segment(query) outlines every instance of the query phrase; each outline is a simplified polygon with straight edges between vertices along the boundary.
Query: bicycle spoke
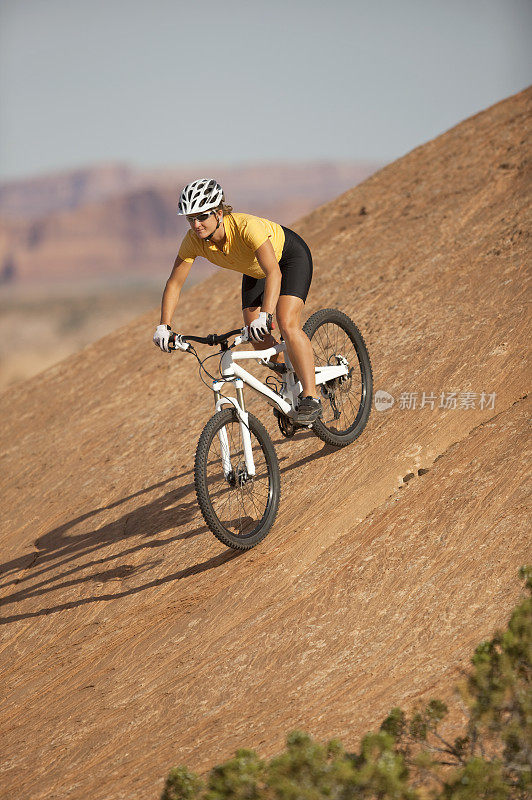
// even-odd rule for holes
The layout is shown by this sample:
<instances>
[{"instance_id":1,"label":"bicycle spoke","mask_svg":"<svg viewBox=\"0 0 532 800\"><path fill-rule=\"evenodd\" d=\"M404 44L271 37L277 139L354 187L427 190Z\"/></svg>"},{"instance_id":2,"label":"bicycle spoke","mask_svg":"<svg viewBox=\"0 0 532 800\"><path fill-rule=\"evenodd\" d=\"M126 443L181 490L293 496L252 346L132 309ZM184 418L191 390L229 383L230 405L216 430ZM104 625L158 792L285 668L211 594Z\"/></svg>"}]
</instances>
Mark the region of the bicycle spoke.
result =
<instances>
[{"instance_id":1,"label":"bicycle spoke","mask_svg":"<svg viewBox=\"0 0 532 800\"><path fill-rule=\"evenodd\" d=\"M317 328L311 339L316 366L330 366L338 364L340 359L346 359L351 376L343 384L340 378L330 382L326 389L330 394L328 403L326 398L323 403L324 409L323 421L334 431L340 433L349 429L356 421L363 398L363 394L358 357L356 349L349 335L340 325L327 321Z\"/></svg>"},{"instance_id":2,"label":"bicycle spoke","mask_svg":"<svg viewBox=\"0 0 532 800\"><path fill-rule=\"evenodd\" d=\"M271 476L260 444L252 440L252 450L256 473L253 477L247 475L240 425L236 420L225 425L232 472L232 476L226 476L223 471L222 450L218 433L213 438L207 459L207 483L213 507L217 516L226 529L237 536L249 534L260 522L264 515L269 501Z\"/></svg>"}]
</instances>

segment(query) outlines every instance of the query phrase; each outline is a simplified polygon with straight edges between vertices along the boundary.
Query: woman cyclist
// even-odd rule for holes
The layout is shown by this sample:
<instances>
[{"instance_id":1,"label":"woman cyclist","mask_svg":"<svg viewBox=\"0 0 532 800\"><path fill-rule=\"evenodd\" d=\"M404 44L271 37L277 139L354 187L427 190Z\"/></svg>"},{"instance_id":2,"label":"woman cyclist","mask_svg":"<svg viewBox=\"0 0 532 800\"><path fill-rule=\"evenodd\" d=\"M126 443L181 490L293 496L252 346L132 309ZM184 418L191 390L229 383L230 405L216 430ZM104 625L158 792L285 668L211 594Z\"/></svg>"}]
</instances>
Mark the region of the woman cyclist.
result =
<instances>
[{"instance_id":1,"label":"woman cyclist","mask_svg":"<svg viewBox=\"0 0 532 800\"><path fill-rule=\"evenodd\" d=\"M316 390L312 344L302 329L300 317L310 286L312 275L312 258L309 248L298 234L272 221L244 213L236 213L226 204L222 189L216 180L201 178L185 186L179 199L178 214L186 215L190 228L182 242L163 294L160 321L153 338L154 343L169 353L170 324L179 299L181 290L195 258L201 256L218 266L242 273L242 304L244 323L248 327L253 347L258 350L272 347L276 343L271 334L274 311L292 364L303 387L297 410L297 422L312 423L322 414L321 403ZM271 368L282 373L283 367L278 358ZM181 343L176 339L176 347L181 349Z\"/></svg>"}]
</instances>

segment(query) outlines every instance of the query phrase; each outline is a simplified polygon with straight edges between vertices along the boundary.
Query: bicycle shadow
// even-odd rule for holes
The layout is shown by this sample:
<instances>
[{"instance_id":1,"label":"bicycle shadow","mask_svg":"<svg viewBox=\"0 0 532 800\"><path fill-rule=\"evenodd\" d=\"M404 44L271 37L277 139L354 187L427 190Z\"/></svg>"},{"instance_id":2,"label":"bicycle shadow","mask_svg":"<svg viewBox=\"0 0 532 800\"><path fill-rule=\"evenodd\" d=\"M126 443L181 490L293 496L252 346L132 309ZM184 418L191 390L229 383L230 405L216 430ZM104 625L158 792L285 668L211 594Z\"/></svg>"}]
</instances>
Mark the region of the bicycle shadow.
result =
<instances>
[{"instance_id":1,"label":"bicycle shadow","mask_svg":"<svg viewBox=\"0 0 532 800\"><path fill-rule=\"evenodd\" d=\"M76 533L75 528L100 515L159 489L177 480L191 476L192 469L139 490L118 500L85 513L49 531L34 542L36 552L19 557L0 565L0 575L6 577L13 573L17 576L0 584L0 590L23 586L2 597L2 605L18 604L30 599L44 598L51 593L91 583L101 584L130 578L152 570L162 563L163 559L152 558L135 565L121 563L116 567L116 562L141 551L157 552L158 548L210 532L203 522L197 527L161 538L161 533L188 525L198 513L194 482L190 480L177 488L169 490L155 499L122 514L114 520ZM138 586L57 604L24 613L1 617L0 625L70 609L91 603L117 599L215 568L243 553L229 549L216 556L166 576L148 581ZM321 449L291 463L281 464L291 457L282 453L279 457L281 473L285 473L332 454L338 449L324 444ZM101 550L119 542L121 551L99 556ZM310 431L299 434L298 439L316 438ZM127 541L141 537L141 541L137 541L129 547L121 547ZM276 445L289 444L284 437L275 441Z\"/></svg>"},{"instance_id":2,"label":"bicycle shadow","mask_svg":"<svg viewBox=\"0 0 532 800\"><path fill-rule=\"evenodd\" d=\"M284 466L280 466L280 473L286 473L294 469L297 469L307 464L322 458L330 456L338 452L338 448L327 444L323 444L322 448L319 450ZM298 435L298 441L305 439L316 439L315 435L310 432ZM283 438L274 441L275 446L286 444L290 441L283 437ZM288 460L290 455L278 455L279 464L284 461Z\"/></svg>"},{"instance_id":3,"label":"bicycle shadow","mask_svg":"<svg viewBox=\"0 0 532 800\"><path fill-rule=\"evenodd\" d=\"M171 490L150 502L124 513L115 520L77 534L72 532L78 525L104 512L120 506L135 498L164 486L180 477L191 475L190 471L152 485L108 505L95 509L55 528L37 539L35 543L36 551L31 557L25 555L0 566L0 574L7 575L25 569L28 573L1 584L0 589L29 584L2 597L2 605L18 604L26 600L45 597L52 592L92 583L100 584L150 571L162 563L163 559L152 558L135 565L121 563L108 569L96 569L144 550L154 553L159 548L209 532L206 524L161 538L162 532L182 527L191 522L198 513L193 481ZM241 553L229 549L224 552L197 564L136 586L54 605L25 613L1 617L0 624L36 617L101 601L117 599L215 568ZM121 551L99 556L104 548L120 542ZM121 544L138 537L142 539L123 549Z\"/></svg>"}]
</instances>

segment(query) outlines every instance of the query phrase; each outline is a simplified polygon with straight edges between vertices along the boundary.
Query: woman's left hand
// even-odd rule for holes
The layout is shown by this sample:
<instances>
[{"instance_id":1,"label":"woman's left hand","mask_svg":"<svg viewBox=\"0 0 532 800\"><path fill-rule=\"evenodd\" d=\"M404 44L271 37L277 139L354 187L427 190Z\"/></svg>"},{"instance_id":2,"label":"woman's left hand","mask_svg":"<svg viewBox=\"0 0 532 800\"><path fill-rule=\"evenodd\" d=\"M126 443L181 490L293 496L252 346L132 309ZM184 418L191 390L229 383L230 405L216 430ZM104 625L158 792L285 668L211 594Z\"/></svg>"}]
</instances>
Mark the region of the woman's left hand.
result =
<instances>
[{"instance_id":1,"label":"woman's left hand","mask_svg":"<svg viewBox=\"0 0 532 800\"><path fill-rule=\"evenodd\" d=\"M252 340L259 341L263 341L264 337L270 333L273 327L273 315L261 311L258 317L251 322L249 326L249 333Z\"/></svg>"}]
</instances>

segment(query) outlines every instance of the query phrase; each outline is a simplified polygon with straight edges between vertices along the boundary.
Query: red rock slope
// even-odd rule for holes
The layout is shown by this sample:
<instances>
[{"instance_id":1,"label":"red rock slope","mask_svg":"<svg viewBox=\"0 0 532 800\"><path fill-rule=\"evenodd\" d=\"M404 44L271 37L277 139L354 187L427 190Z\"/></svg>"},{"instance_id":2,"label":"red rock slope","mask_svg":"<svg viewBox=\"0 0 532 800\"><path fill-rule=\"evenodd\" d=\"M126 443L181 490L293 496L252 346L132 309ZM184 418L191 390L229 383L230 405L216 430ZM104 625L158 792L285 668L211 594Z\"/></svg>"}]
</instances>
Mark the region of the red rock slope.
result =
<instances>
[{"instance_id":1,"label":"red rock slope","mask_svg":"<svg viewBox=\"0 0 532 800\"><path fill-rule=\"evenodd\" d=\"M9 798L157 798L167 769L179 762L203 771L245 744L268 756L281 748L286 730L299 726L320 737L340 736L349 747L396 703L409 708L419 699L447 695L478 641L504 623L519 594L517 567L531 557L525 510L527 384L524 345L529 335L526 287L529 127L532 92L527 90L474 117L405 157L296 225L313 247L317 271L307 310L338 305L357 320L371 348L376 386L397 398L392 410L373 413L366 431L354 446L333 453L308 433L293 441L280 440L269 408L253 403L274 434L282 470L282 504L275 528L259 548L235 558L206 529L196 505L192 477L193 448L212 407L189 356L160 354L151 343L155 311L0 397L2 420L2 674L7 696L0 711L4 749L0 793ZM238 280L223 272L191 291L176 317L181 331L202 331L206 306L215 329L238 323ZM440 393L470 393L453 408L439 408ZM401 393L417 394L417 408L400 408ZM479 407L481 393L492 396L492 407ZM438 398L420 409L423 391Z\"/></svg>"}]
</instances>

